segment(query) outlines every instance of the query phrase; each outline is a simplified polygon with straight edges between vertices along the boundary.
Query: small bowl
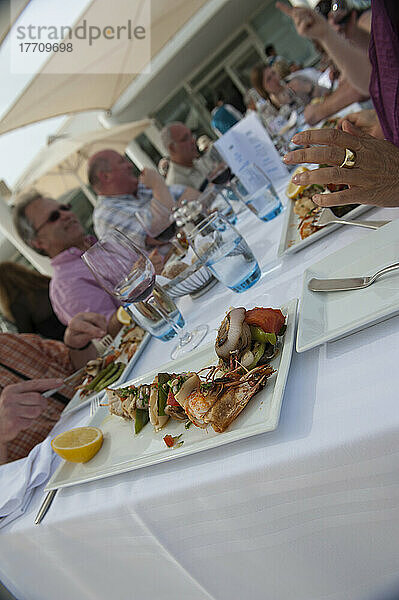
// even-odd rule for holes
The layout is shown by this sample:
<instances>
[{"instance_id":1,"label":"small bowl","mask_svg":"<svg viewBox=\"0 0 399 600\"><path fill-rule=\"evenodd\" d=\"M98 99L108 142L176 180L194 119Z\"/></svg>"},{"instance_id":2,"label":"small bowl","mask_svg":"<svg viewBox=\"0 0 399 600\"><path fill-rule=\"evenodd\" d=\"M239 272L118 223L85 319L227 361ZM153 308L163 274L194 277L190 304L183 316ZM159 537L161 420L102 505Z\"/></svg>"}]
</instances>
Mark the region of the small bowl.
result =
<instances>
[{"instance_id":1,"label":"small bowl","mask_svg":"<svg viewBox=\"0 0 399 600\"><path fill-rule=\"evenodd\" d=\"M163 288L172 298L181 297L188 294L192 295L194 297L200 296L217 283L217 281L209 270L198 261L196 261L184 271L164 285Z\"/></svg>"}]
</instances>

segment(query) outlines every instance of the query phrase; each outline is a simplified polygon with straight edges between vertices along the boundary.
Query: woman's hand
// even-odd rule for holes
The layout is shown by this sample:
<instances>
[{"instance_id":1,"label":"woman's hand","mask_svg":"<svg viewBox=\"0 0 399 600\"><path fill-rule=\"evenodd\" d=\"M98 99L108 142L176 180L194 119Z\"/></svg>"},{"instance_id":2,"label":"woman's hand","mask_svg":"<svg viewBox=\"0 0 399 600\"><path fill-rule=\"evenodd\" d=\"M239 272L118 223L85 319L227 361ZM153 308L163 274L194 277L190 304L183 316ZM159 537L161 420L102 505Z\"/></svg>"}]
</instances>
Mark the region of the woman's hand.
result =
<instances>
[{"instance_id":1,"label":"woman's hand","mask_svg":"<svg viewBox=\"0 0 399 600\"><path fill-rule=\"evenodd\" d=\"M380 140L362 132L345 119L342 124L342 131L335 129L308 130L295 135L292 141L297 144L309 147L291 152L284 157L284 163L289 164L306 163L327 164L332 166L302 173L293 177L293 182L298 185L325 184L343 184L348 185L349 189L328 194L318 194L313 196L313 201L320 206L334 206L354 203L388 207L394 207L399 206L399 149L388 141ZM353 168L340 167L345 158L345 148L352 150L355 154L355 164Z\"/></svg>"},{"instance_id":2,"label":"woman's hand","mask_svg":"<svg viewBox=\"0 0 399 600\"><path fill-rule=\"evenodd\" d=\"M277 2L275 6L282 12L292 19L299 35L312 39L318 40L323 39L329 27L327 20L315 11L308 8L289 6L281 2Z\"/></svg>"},{"instance_id":3,"label":"woman's hand","mask_svg":"<svg viewBox=\"0 0 399 600\"><path fill-rule=\"evenodd\" d=\"M384 135L376 112L374 109L368 109L353 113L352 113L343 118L338 121L338 127L341 127L343 122L346 120L351 122L354 126L364 133L370 135L379 139L384 139Z\"/></svg>"}]
</instances>

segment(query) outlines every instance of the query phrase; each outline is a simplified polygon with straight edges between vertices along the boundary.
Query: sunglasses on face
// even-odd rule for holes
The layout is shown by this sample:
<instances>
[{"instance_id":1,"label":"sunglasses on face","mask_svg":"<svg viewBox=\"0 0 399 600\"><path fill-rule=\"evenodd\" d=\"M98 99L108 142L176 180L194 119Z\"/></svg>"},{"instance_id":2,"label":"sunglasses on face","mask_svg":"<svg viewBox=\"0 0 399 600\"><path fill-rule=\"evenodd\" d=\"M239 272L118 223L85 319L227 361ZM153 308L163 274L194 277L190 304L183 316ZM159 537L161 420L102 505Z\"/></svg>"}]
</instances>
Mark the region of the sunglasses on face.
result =
<instances>
[{"instance_id":1,"label":"sunglasses on face","mask_svg":"<svg viewBox=\"0 0 399 600\"><path fill-rule=\"evenodd\" d=\"M42 227L49 223L52 223L57 222L61 215L61 212L67 212L71 211L71 204L61 204L58 208L51 211L48 217L35 231L36 235L42 228Z\"/></svg>"}]
</instances>

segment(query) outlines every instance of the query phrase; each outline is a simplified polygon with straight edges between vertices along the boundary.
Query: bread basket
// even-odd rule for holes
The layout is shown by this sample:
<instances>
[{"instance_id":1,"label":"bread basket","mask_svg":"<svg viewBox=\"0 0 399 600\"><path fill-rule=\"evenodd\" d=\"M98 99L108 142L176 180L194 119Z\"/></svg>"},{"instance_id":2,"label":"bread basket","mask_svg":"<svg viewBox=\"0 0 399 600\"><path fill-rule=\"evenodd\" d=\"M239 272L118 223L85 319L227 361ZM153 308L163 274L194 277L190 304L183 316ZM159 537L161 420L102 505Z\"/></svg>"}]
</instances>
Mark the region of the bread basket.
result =
<instances>
[{"instance_id":1,"label":"bread basket","mask_svg":"<svg viewBox=\"0 0 399 600\"><path fill-rule=\"evenodd\" d=\"M189 294L195 297L199 296L215 285L217 281L207 267L203 266L200 261L197 260L180 274L163 285L163 289L172 297L180 297Z\"/></svg>"}]
</instances>

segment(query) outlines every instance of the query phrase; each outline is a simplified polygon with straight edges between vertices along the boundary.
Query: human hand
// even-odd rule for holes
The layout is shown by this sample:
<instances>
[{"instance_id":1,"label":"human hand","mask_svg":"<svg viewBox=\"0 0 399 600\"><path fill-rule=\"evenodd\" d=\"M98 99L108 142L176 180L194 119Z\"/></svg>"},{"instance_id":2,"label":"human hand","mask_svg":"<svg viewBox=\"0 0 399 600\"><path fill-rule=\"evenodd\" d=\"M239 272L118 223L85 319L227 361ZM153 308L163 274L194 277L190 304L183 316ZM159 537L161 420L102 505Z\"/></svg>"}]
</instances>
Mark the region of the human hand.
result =
<instances>
[{"instance_id":1,"label":"human hand","mask_svg":"<svg viewBox=\"0 0 399 600\"><path fill-rule=\"evenodd\" d=\"M376 111L373 109L368 109L353 113L352 113L343 118L340 119L337 124L338 128L341 128L342 124L345 120L349 121L362 132L379 139L384 139L384 135L379 121L377 115Z\"/></svg>"},{"instance_id":2,"label":"human hand","mask_svg":"<svg viewBox=\"0 0 399 600\"><path fill-rule=\"evenodd\" d=\"M312 39L320 40L324 38L329 26L327 20L315 11L311 9L300 7L295 7L289 6L281 2L277 2L275 6L282 12L292 19L299 35Z\"/></svg>"},{"instance_id":3,"label":"human hand","mask_svg":"<svg viewBox=\"0 0 399 600\"><path fill-rule=\"evenodd\" d=\"M23 430L28 429L33 422L47 407L47 401L40 393L51 389L61 385L63 379L53 378L51 379L42 379L32 380L6 386L0 396L0 444L4 444L14 439Z\"/></svg>"},{"instance_id":4,"label":"human hand","mask_svg":"<svg viewBox=\"0 0 399 600\"><path fill-rule=\"evenodd\" d=\"M104 337L107 331L107 318L103 315L91 312L83 312L75 315L69 323L64 335L64 342L69 348L76 349L84 348L92 339L98 339Z\"/></svg>"},{"instance_id":5,"label":"human hand","mask_svg":"<svg viewBox=\"0 0 399 600\"><path fill-rule=\"evenodd\" d=\"M285 164L310 163L334 165L333 166L305 172L294 176L292 181L298 185L325 184L341 184L348 185L349 189L328 194L318 194L313 196L313 201L320 206L332 206L356 203L387 207L399 206L399 149L390 142L377 139L360 131L350 121L344 120L342 124L342 131L335 129L308 130L295 135L292 141L297 144L310 147L288 153L284 158ZM355 166L351 168L339 167L344 160L346 147L355 152Z\"/></svg>"},{"instance_id":6,"label":"human hand","mask_svg":"<svg viewBox=\"0 0 399 600\"><path fill-rule=\"evenodd\" d=\"M164 266L164 259L163 257L155 247L148 256L154 266L155 272L158 276L162 271Z\"/></svg>"},{"instance_id":7,"label":"human hand","mask_svg":"<svg viewBox=\"0 0 399 600\"><path fill-rule=\"evenodd\" d=\"M317 123L323 118L322 113L323 108L322 103L318 102L320 103L309 104L305 107L304 114L305 121L311 126Z\"/></svg>"},{"instance_id":8,"label":"human hand","mask_svg":"<svg viewBox=\"0 0 399 600\"><path fill-rule=\"evenodd\" d=\"M178 199L177 206L181 206L182 202L185 200L189 202L193 200L195 200L202 194L199 191L191 187L187 186L184 190L180 197Z\"/></svg>"},{"instance_id":9,"label":"human hand","mask_svg":"<svg viewBox=\"0 0 399 600\"><path fill-rule=\"evenodd\" d=\"M150 168L144 168L139 177L139 181L144 185L152 190L161 184L164 186L165 184L164 178L155 170Z\"/></svg>"}]
</instances>

